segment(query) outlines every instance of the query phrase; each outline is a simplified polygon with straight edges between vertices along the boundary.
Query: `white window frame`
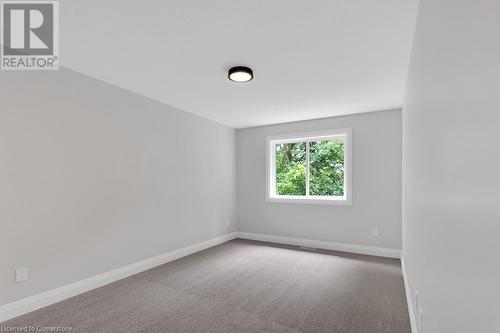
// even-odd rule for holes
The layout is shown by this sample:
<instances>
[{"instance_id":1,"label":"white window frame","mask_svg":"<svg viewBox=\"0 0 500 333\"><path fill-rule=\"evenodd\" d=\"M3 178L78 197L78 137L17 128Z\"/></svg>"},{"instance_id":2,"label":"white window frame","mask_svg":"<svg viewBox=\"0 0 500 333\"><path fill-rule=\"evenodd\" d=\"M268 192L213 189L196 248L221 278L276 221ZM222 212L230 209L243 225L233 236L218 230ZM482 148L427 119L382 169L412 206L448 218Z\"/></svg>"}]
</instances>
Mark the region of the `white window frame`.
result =
<instances>
[{"instance_id":1,"label":"white window frame","mask_svg":"<svg viewBox=\"0 0 500 333\"><path fill-rule=\"evenodd\" d=\"M351 159L352 153L352 128L339 129L317 132L312 132L300 133L272 136L267 137L266 144L266 177L267 181L266 187L267 193L266 198L266 202L283 203L326 204L337 205L352 205L352 199ZM310 196L309 193L309 142L325 140L332 140L340 137L344 137L344 196ZM306 196L289 196L276 194L276 165L275 161L276 153L275 144L297 143L298 142L306 142Z\"/></svg>"}]
</instances>

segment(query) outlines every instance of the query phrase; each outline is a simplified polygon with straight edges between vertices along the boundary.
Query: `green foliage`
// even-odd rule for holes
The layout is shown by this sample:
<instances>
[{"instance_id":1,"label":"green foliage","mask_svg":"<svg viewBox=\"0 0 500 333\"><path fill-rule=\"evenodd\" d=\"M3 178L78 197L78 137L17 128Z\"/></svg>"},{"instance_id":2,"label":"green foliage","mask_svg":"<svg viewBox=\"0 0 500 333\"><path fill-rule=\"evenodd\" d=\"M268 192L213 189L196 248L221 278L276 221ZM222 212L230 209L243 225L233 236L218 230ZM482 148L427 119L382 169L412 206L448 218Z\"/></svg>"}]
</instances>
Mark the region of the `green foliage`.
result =
<instances>
[{"instance_id":1,"label":"green foliage","mask_svg":"<svg viewBox=\"0 0 500 333\"><path fill-rule=\"evenodd\" d=\"M310 195L323 196L342 196L344 193L343 189L344 185L344 141L339 139L324 141L310 142L310 190ZM306 195L306 143L298 143L280 144L276 145L276 193L279 195Z\"/></svg>"},{"instance_id":2,"label":"green foliage","mask_svg":"<svg viewBox=\"0 0 500 333\"><path fill-rule=\"evenodd\" d=\"M310 195L325 196L344 196L344 140L332 140L328 141L310 142Z\"/></svg>"},{"instance_id":3,"label":"green foliage","mask_svg":"<svg viewBox=\"0 0 500 333\"><path fill-rule=\"evenodd\" d=\"M306 195L306 148L305 143L290 143L288 144L282 144L276 145L276 193L279 195Z\"/></svg>"}]
</instances>

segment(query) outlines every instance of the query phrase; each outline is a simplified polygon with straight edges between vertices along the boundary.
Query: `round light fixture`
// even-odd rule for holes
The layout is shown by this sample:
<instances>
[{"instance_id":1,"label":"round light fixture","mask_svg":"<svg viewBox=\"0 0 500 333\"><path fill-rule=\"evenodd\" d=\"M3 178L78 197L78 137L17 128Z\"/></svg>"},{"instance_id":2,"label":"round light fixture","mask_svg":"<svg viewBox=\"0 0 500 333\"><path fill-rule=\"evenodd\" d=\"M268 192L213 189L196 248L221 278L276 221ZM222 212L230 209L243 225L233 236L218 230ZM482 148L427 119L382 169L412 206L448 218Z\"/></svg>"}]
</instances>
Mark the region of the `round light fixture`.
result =
<instances>
[{"instance_id":1,"label":"round light fixture","mask_svg":"<svg viewBox=\"0 0 500 333\"><path fill-rule=\"evenodd\" d=\"M232 81L241 83L246 82L247 82L253 79L253 72L250 68L243 66L237 66L229 69L228 76L228 78Z\"/></svg>"}]
</instances>

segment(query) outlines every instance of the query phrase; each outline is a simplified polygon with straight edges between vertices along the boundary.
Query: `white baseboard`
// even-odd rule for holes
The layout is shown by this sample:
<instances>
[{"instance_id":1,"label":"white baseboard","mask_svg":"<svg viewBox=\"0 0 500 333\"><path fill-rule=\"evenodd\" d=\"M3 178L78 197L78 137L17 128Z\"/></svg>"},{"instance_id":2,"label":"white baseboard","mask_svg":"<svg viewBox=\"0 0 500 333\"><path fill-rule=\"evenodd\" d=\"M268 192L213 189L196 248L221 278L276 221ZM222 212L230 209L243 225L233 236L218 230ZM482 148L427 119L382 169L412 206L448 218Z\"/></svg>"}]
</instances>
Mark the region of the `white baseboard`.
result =
<instances>
[{"instance_id":1,"label":"white baseboard","mask_svg":"<svg viewBox=\"0 0 500 333\"><path fill-rule=\"evenodd\" d=\"M278 236L243 232L234 232L222 236L198 243L138 262L128 265L85 279L31 296L20 300L0 306L0 322L2 322L83 293L141 272L172 261L203 250L236 238L255 240L291 245L312 247L317 248L385 257L394 258L400 258L400 250L396 249L384 248L313 240ZM405 285L408 295L408 290L407 283L403 260L403 274L405 278ZM409 308L410 316L414 315L411 309L411 301L409 301ZM415 322L413 317L412 326L412 330Z\"/></svg>"},{"instance_id":2,"label":"white baseboard","mask_svg":"<svg viewBox=\"0 0 500 333\"><path fill-rule=\"evenodd\" d=\"M119 280L138 273L172 261L203 250L236 238L236 233L234 232L205 241L172 251L138 262L128 265L85 279L32 296L0 306L0 322L16 317L63 300Z\"/></svg>"},{"instance_id":3,"label":"white baseboard","mask_svg":"<svg viewBox=\"0 0 500 333\"><path fill-rule=\"evenodd\" d=\"M397 249L367 246L343 243L322 241L306 239L286 237L264 234L260 234L244 232L237 232L237 238L270 242L289 245L303 246L329 250L331 250L369 255L392 258L400 258L401 250Z\"/></svg>"},{"instance_id":4,"label":"white baseboard","mask_svg":"<svg viewBox=\"0 0 500 333\"><path fill-rule=\"evenodd\" d=\"M413 333L418 333L416 322L415 314L413 310L413 301L411 295L411 291L407 275L404 257L404 255L401 255L401 263L405 289L407 304L410 319L411 331Z\"/></svg>"}]
</instances>

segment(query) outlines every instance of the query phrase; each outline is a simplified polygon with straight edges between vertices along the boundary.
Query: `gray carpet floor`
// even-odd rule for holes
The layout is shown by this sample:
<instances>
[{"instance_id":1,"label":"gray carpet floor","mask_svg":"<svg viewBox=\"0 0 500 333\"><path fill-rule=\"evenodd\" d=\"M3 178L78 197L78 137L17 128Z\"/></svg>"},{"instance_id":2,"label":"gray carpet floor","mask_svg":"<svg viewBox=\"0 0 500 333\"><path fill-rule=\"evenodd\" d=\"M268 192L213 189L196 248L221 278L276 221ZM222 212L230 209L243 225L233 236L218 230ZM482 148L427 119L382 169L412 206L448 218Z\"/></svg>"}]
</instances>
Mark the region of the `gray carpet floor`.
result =
<instances>
[{"instance_id":1,"label":"gray carpet floor","mask_svg":"<svg viewBox=\"0 0 500 333\"><path fill-rule=\"evenodd\" d=\"M237 239L133 276L2 323L1 326L37 326L52 327L57 326L72 327L72 332L333 332L400 333L411 332L404 291L403 279L399 260L321 250L308 251L295 247Z\"/></svg>"}]
</instances>

